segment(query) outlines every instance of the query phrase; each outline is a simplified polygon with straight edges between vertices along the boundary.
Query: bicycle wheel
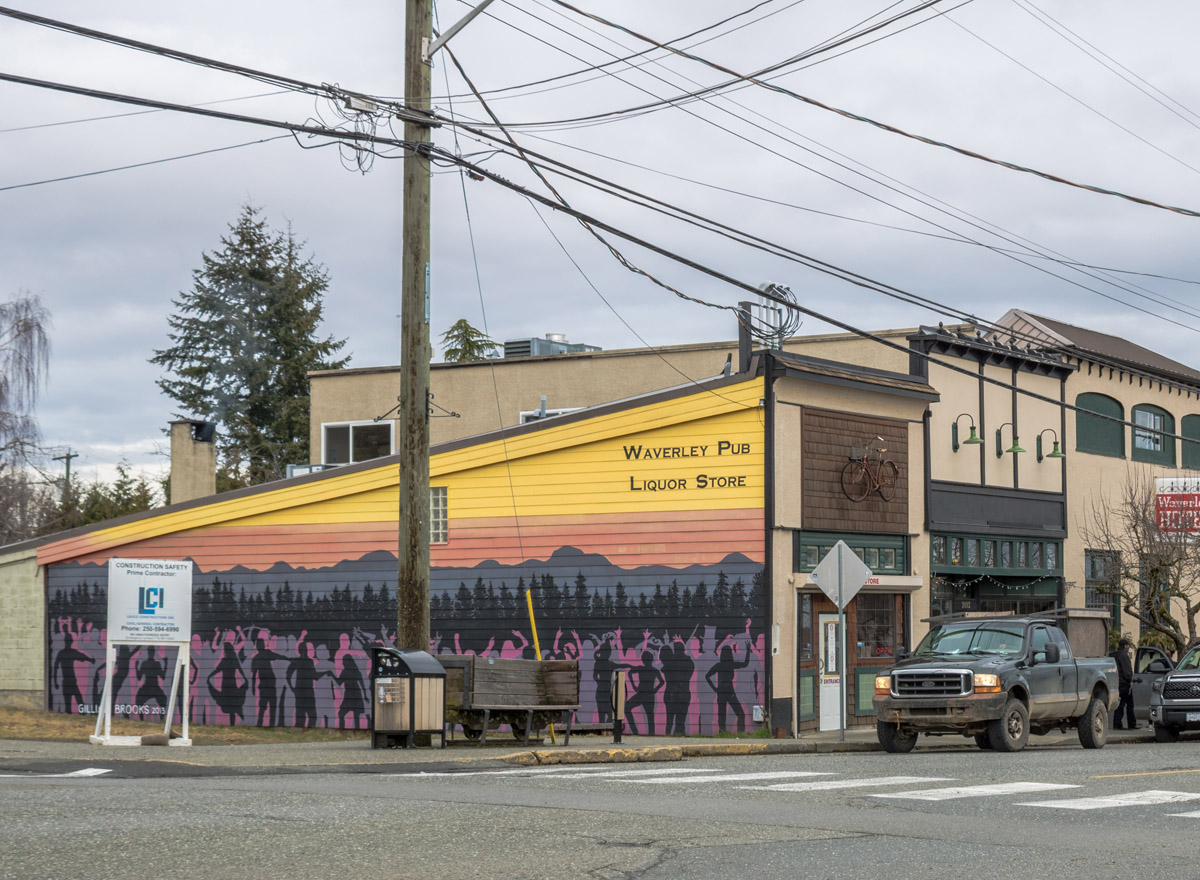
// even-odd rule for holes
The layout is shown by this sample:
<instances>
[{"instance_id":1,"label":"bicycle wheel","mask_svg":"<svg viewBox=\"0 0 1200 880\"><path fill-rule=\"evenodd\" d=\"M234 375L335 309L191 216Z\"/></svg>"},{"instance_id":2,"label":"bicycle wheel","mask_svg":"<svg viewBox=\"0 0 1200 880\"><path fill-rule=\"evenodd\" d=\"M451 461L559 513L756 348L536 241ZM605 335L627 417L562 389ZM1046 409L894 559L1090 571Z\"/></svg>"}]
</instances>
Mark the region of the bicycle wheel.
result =
<instances>
[{"instance_id":1,"label":"bicycle wheel","mask_svg":"<svg viewBox=\"0 0 1200 880\"><path fill-rule=\"evenodd\" d=\"M894 499L898 477L898 467L892 460L886 460L881 463L878 475L878 491L880 495L886 502Z\"/></svg>"},{"instance_id":2,"label":"bicycle wheel","mask_svg":"<svg viewBox=\"0 0 1200 880\"><path fill-rule=\"evenodd\" d=\"M844 493L850 500L858 502L864 500L870 492L872 487L871 475L862 461L852 460L843 467L841 474L841 485Z\"/></svg>"}]
</instances>

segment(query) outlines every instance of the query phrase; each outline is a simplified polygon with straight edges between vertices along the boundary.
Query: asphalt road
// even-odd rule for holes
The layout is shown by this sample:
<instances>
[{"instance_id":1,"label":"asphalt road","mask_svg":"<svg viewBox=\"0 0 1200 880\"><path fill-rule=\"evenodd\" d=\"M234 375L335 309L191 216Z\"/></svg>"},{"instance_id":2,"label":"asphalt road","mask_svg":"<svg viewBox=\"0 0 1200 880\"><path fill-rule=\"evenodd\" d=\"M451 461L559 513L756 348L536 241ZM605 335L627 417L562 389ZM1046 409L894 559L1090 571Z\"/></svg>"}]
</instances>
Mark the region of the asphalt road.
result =
<instances>
[{"instance_id":1,"label":"asphalt road","mask_svg":"<svg viewBox=\"0 0 1200 880\"><path fill-rule=\"evenodd\" d=\"M289 774L137 778L120 770L95 776L0 776L0 878L204 877L371 878L704 878L887 877L891 880L982 877L1059 878L1200 878L1200 741L1173 745L1112 745L1098 752L1075 747L1031 748L1014 756L966 749L926 750L900 756L877 753L710 758L668 763L521 768L487 765L422 773Z\"/></svg>"}]
</instances>

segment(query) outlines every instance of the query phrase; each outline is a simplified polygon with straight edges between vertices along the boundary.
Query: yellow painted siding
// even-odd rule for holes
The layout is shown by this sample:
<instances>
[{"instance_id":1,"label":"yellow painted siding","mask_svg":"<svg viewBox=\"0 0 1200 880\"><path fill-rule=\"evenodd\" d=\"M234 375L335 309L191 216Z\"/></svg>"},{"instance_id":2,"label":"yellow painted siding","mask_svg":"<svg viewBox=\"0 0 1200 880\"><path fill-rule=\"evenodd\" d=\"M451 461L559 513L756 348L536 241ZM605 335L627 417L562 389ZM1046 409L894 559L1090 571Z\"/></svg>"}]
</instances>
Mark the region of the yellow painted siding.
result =
<instances>
[{"instance_id":1,"label":"yellow painted siding","mask_svg":"<svg viewBox=\"0 0 1200 880\"><path fill-rule=\"evenodd\" d=\"M450 488L450 518L514 515L530 515L742 508L762 505L763 457L760 407L763 380L754 380L553 426L502 441L490 441L438 454L431 458L431 483ZM316 480L163 513L45 545L39 552L39 563L60 561L166 535L204 528L395 522L398 503L397 464L391 463L346 474L333 473ZM749 456L715 455L675 461L626 462L622 445L673 446L703 444L708 440L750 445ZM688 479L689 489L654 493L630 490L629 477L638 479ZM696 486L698 473L740 477L742 485L709 491Z\"/></svg>"}]
</instances>

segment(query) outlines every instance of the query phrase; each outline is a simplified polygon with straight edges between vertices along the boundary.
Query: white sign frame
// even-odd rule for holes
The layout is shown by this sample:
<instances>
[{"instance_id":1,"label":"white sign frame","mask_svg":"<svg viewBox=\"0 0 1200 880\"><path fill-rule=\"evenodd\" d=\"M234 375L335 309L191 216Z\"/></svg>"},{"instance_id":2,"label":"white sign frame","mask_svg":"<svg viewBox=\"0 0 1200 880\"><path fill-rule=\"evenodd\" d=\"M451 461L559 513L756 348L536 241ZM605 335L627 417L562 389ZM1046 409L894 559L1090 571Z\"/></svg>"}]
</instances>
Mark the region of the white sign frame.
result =
<instances>
[{"instance_id":1,"label":"white sign frame","mask_svg":"<svg viewBox=\"0 0 1200 880\"><path fill-rule=\"evenodd\" d=\"M116 648L121 645L177 647L177 653L170 694L165 711L164 737L170 746L190 746L189 723L190 683L189 678L192 613L192 589L193 565L192 561L124 559L114 557L108 561L108 594L105 686L97 714L95 733L89 738L91 743L105 745L141 745L142 737L113 737L111 731L113 693L112 683L116 662ZM181 714L181 737L171 739L170 734L181 677L183 688Z\"/></svg>"}]
</instances>

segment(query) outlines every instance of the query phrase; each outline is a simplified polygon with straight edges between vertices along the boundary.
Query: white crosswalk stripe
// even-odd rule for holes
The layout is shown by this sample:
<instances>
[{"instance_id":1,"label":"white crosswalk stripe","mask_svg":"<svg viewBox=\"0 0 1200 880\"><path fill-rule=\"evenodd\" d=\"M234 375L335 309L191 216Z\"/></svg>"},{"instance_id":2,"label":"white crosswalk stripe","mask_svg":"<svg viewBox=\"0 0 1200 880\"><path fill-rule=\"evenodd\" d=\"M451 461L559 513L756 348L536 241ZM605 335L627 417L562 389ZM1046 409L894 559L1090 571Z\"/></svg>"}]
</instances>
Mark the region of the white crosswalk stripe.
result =
<instances>
[{"instance_id":1,"label":"white crosswalk stripe","mask_svg":"<svg viewBox=\"0 0 1200 880\"><path fill-rule=\"evenodd\" d=\"M7 778L88 778L101 776L113 772L109 769L93 768L85 768L80 770L66 773L50 774L0 774L0 777Z\"/></svg>"},{"instance_id":2,"label":"white crosswalk stripe","mask_svg":"<svg viewBox=\"0 0 1200 880\"><path fill-rule=\"evenodd\" d=\"M759 786L740 786L748 790L762 790L796 792L823 791L863 787L877 787L951 781L953 779L938 777L896 776L857 779L825 780L810 782L787 783Z\"/></svg>"},{"instance_id":3,"label":"white crosswalk stripe","mask_svg":"<svg viewBox=\"0 0 1200 880\"><path fill-rule=\"evenodd\" d=\"M1077 810L1089 810L1131 806L1143 806L1200 800L1200 793L1156 790L1148 790L1118 795L1021 803L1017 806L1025 806Z\"/></svg>"},{"instance_id":4,"label":"white crosswalk stripe","mask_svg":"<svg viewBox=\"0 0 1200 880\"><path fill-rule=\"evenodd\" d=\"M1043 791L1072 788L1080 788L1078 785L1028 782L1016 782L999 784L943 788L901 792L875 794L871 797L936 801L964 798L1026 794Z\"/></svg>"},{"instance_id":5,"label":"white crosswalk stripe","mask_svg":"<svg viewBox=\"0 0 1200 880\"><path fill-rule=\"evenodd\" d=\"M1189 818L1193 818L1200 819L1200 811L1191 811L1189 812L1178 813L1168 814L1175 817Z\"/></svg>"},{"instance_id":6,"label":"white crosswalk stripe","mask_svg":"<svg viewBox=\"0 0 1200 880\"><path fill-rule=\"evenodd\" d=\"M659 778L631 779L627 781L650 784L712 783L717 782L733 782L820 776L834 775L830 773L778 771L776 772L761 772L738 774L727 774L694 778Z\"/></svg>"}]
</instances>

